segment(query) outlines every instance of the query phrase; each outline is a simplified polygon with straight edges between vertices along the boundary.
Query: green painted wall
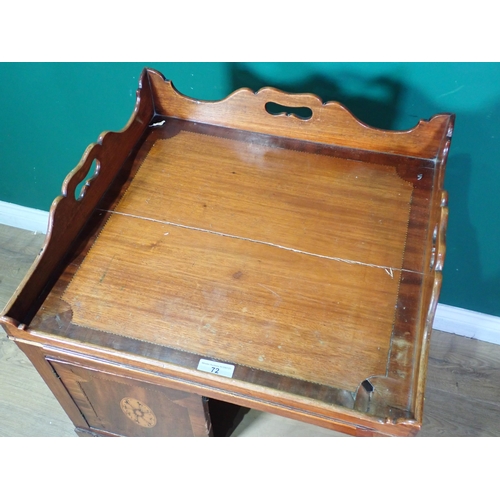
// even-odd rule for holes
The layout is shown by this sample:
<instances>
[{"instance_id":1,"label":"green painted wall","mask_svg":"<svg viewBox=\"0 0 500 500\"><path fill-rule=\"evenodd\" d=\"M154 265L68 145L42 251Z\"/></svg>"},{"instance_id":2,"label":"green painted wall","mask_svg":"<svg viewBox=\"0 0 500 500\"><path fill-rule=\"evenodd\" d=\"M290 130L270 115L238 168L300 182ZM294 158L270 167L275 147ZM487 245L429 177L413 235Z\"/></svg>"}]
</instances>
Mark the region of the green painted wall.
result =
<instances>
[{"instance_id":1,"label":"green painted wall","mask_svg":"<svg viewBox=\"0 0 500 500\"><path fill-rule=\"evenodd\" d=\"M79 160L86 146L105 130L121 130L133 111L138 78L143 67L149 66L159 70L184 94L200 99L218 100L243 85L255 89L269 85L293 92L314 92L324 100L338 100L347 106L357 117L370 125L397 130L413 127L420 118L428 118L439 112L454 112L457 117L445 184L450 196L450 213L447 252L441 303L500 316L500 69L500 64L494 63L175 63L0 63L0 200L48 211L54 197L59 194L63 179Z\"/></svg>"}]
</instances>

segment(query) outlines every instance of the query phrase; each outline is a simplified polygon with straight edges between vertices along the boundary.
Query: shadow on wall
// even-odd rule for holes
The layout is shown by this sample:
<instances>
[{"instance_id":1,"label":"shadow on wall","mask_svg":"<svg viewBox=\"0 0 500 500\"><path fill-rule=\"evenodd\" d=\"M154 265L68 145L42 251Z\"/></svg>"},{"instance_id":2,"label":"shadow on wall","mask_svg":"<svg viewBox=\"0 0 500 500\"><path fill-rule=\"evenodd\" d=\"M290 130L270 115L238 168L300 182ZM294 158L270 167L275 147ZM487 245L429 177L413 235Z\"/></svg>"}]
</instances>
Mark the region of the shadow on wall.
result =
<instances>
[{"instance_id":1,"label":"shadow on wall","mask_svg":"<svg viewBox=\"0 0 500 500\"><path fill-rule=\"evenodd\" d=\"M471 218L472 204L470 193L470 188L473 166L470 154L459 153L450 155L446 175L445 186L451 194L449 202L450 220L447 235L447 253L443 278L442 297L453 297L454 302L446 302L468 309L498 316L500 315L500 273L484 268L481 262L480 238ZM483 225L483 230L491 225L490 240L482 243L488 246L485 253L498 252L497 248L500 243L500 224L498 220L499 211L489 213L480 221ZM448 273L452 279L445 280ZM495 196L492 190L491 197Z\"/></svg>"},{"instance_id":2,"label":"shadow on wall","mask_svg":"<svg viewBox=\"0 0 500 500\"><path fill-rule=\"evenodd\" d=\"M483 284L479 282L480 270L479 246L476 231L471 221L468 194L471 176L472 162L469 154L452 154L452 146L447 164L447 169L445 177L445 187L452 191L449 195L449 203L450 217L447 234L445 265L443 275L443 282L442 295L446 296L448 291L452 294L457 295L457 291L468 291L474 288L479 287L483 288ZM473 309L475 302L475 295L470 295L468 308ZM449 273L453 278L453 283L448 283L445 276Z\"/></svg>"},{"instance_id":3,"label":"shadow on wall","mask_svg":"<svg viewBox=\"0 0 500 500\"><path fill-rule=\"evenodd\" d=\"M267 72L265 80L245 64L229 63L229 74L231 91L245 86L255 91L263 87L270 86L291 93L314 93L324 101L337 101L347 107L356 118L373 127L392 130L404 130L414 127L420 119L428 119L441 112L456 112L455 130L446 172L445 187L448 191L450 212L447 235L447 254L443 274L443 288L439 302L489 314L500 316L500 274L495 266L491 267L496 249L500 247L500 225L498 221L500 210L499 197L495 190L495 179L499 179L499 170L495 163L500 154L499 147L491 138L496 135L500 140L500 106L458 113L453 109L442 109L438 101L432 101L410 82L390 75L383 75L368 79L359 74L342 70L332 76L322 73L313 74L305 72L304 78L286 78L287 71L294 68L278 64ZM480 182L480 192L471 191L471 185L477 187ZM457 98L458 109L464 109L463 102ZM371 90L363 95L357 95L362 91L349 88Z\"/></svg>"}]
</instances>

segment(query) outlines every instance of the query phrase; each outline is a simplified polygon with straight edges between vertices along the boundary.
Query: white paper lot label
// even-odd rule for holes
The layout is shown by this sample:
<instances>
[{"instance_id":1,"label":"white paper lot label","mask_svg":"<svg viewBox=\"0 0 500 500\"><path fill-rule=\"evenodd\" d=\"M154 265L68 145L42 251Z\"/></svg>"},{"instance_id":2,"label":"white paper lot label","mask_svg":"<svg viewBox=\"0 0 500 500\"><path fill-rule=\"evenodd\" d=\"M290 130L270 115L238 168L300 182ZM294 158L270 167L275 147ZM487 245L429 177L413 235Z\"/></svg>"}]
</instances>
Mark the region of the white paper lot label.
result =
<instances>
[{"instance_id":1,"label":"white paper lot label","mask_svg":"<svg viewBox=\"0 0 500 500\"><path fill-rule=\"evenodd\" d=\"M204 359L200 359L197 369L204 372L215 374L226 377L232 378L235 366L230 364L227 364L209 360Z\"/></svg>"}]
</instances>

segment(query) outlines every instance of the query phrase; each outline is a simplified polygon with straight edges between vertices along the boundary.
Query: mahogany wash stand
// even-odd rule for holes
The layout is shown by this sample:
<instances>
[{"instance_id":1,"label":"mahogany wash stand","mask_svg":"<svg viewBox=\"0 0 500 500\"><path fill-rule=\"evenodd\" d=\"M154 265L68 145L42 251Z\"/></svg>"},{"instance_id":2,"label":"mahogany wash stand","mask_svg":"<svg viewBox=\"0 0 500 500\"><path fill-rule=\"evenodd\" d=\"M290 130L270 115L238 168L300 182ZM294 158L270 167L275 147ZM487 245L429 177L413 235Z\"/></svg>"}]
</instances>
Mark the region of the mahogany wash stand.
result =
<instances>
[{"instance_id":1,"label":"mahogany wash stand","mask_svg":"<svg viewBox=\"0 0 500 500\"><path fill-rule=\"evenodd\" d=\"M1 322L8 335L30 359L73 422L80 436L198 436L227 435L241 407L266 411L354 435L415 435L421 427L430 333L441 284L448 200L442 182L455 116L441 113L407 131L385 131L362 124L338 102L323 103L313 94L288 94L272 88L238 90L222 101L202 102L182 96L159 72L145 68L140 79L136 107L127 126L120 132L107 132L87 148L78 166L66 177L61 195L52 205L47 236L42 251L3 312ZM313 115L305 120L291 113L270 114L266 107L270 101L286 107L308 107Z\"/></svg>"}]
</instances>

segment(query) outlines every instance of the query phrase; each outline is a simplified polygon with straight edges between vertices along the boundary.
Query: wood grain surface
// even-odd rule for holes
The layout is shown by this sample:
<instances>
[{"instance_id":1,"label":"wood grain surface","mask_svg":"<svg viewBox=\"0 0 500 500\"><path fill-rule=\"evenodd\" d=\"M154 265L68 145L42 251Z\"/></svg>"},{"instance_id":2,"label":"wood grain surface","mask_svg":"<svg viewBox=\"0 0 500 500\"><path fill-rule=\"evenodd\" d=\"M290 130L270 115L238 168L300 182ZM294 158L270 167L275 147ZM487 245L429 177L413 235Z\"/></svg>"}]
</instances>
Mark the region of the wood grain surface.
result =
<instances>
[{"instance_id":1,"label":"wood grain surface","mask_svg":"<svg viewBox=\"0 0 500 500\"><path fill-rule=\"evenodd\" d=\"M257 136L252 140L242 141L181 130L175 137L156 141L135 177L132 185L114 211L127 214L196 228L324 256L399 269L402 263L413 185L400 177L393 166L343 159L322 154L314 154L267 145L262 137Z\"/></svg>"},{"instance_id":2,"label":"wood grain surface","mask_svg":"<svg viewBox=\"0 0 500 500\"><path fill-rule=\"evenodd\" d=\"M62 298L73 310L72 324L110 332L222 360L352 391L368 376L385 374L407 229L412 186L398 175L393 167L374 165L189 132L180 132L171 138L156 141ZM363 370L357 373L350 368L361 365ZM216 166L206 160L217 157Z\"/></svg>"},{"instance_id":3,"label":"wood grain surface","mask_svg":"<svg viewBox=\"0 0 500 500\"><path fill-rule=\"evenodd\" d=\"M383 270L335 262L231 238L227 239L219 236L121 216L113 216L63 296L73 310L72 324L131 337L214 358L354 391L363 380L372 375L385 373L398 284L398 271L391 278ZM335 275L335 281L325 281L324 276ZM351 368L362 362L359 372ZM349 286L355 280L364 286Z\"/></svg>"}]
</instances>

